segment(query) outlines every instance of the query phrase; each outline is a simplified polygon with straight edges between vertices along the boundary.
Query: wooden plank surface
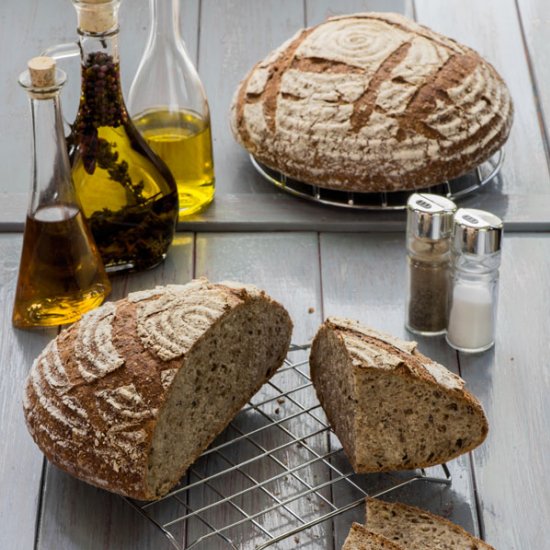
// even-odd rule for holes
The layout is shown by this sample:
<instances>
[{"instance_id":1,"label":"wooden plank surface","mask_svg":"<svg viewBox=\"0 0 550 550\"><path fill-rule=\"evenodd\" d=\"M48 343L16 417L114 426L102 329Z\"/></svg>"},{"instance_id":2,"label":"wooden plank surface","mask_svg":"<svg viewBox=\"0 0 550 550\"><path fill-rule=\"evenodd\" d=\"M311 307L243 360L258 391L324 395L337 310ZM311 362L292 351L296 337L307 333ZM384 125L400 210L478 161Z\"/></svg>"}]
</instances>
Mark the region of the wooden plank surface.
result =
<instances>
[{"instance_id":1,"label":"wooden plank surface","mask_svg":"<svg viewBox=\"0 0 550 550\"><path fill-rule=\"evenodd\" d=\"M550 65L546 54L550 32L550 4L542 0L518 0L516 3L519 11L524 40L528 51L533 86L540 113L540 121L544 127L544 134L547 158L550 158Z\"/></svg>"},{"instance_id":2,"label":"wooden plank surface","mask_svg":"<svg viewBox=\"0 0 550 550\"><path fill-rule=\"evenodd\" d=\"M16 330L11 325L11 316L19 264L19 259L22 240L20 235L0 235L0 302L3 313L0 328L1 341L0 354L0 362L2 370L0 377L0 439L3 443L0 447L0 485L1 489L0 504L0 548L25 550L33 548L35 533L35 523L39 504L43 457L27 432L23 416L22 399L24 381L34 358L56 333L54 329L31 331Z\"/></svg>"},{"instance_id":3,"label":"wooden plank surface","mask_svg":"<svg viewBox=\"0 0 550 550\"><path fill-rule=\"evenodd\" d=\"M496 346L492 351L476 356L460 355L461 371L469 386L482 402L487 413L490 425L487 441L473 453L477 488L480 497L487 539L498 549L519 550L548 548L547 520L550 516L550 479L548 475L548 457L550 453L550 440L548 436L550 381L548 358L550 351L550 289L547 282L550 265L550 235L509 235L504 240L497 322Z\"/></svg>"},{"instance_id":4,"label":"wooden plank surface","mask_svg":"<svg viewBox=\"0 0 550 550\"><path fill-rule=\"evenodd\" d=\"M514 0L448 0L442 3L435 0L414 0L417 18L419 22L460 41L475 49L495 66L508 85L514 102L515 112L514 121L509 140L505 146L506 158L502 173L503 175L499 193L510 194L550 194L550 178L543 140L538 119L538 113Z\"/></svg>"},{"instance_id":5,"label":"wooden plank surface","mask_svg":"<svg viewBox=\"0 0 550 550\"><path fill-rule=\"evenodd\" d=\"M229 125L230 104L239 82L255 64L304 25L304 8L302 2L293 0L279 0L275 3L252 0L202 0L201 27L199 51L199 71L208 96L211 112L216 180L218 197L230 193L269 193L273 190L256 174L243 150L234 140Z\"/></svg>"},{"instance_id":6,"label":"wooden plank surface","mask_svg":"<svg viewBox=\"0 0 550 550\"><path fill-rule=\"evenodd\" d=\"M36 550L95 550L99 548L123 550L146 550L155 549L162 550L170 548L169 543L160 532L144 519L119 497L81 482L64 473L49 463L47 466L42 498L43 502ZM166 260L162 265L152 270L139 274L132 274L115 279L112 299L118 299L133 291L168 283L186 283L192 278L193 266L193 235L178 234ZM20 546L21 550L25 550L32 546Z\"/></svg>"},{"instance_id":7,"label":"wooden plank surface","mask_svg":"<svg viewBox=\"0 0 550 550\"><path fill-rule=\"evenodd\" d=\"M419 350L458 374L457 354L447 346L442 337L424 338L411 335L404 327L405 275L406 276L404 235L379 234L373 235L341 234L321 234L321 268L324 316L339 316L359 320L367 325L405 339L419 341ZM448 463L453 477L452 487L435 484L419 483L391 494L391 498L421 507L444 516L461 525L470 532L478 534L478 526L469 457L465 455ZM348 531L351 520L361 521L362 510L358 510L355 517L346 516L346 522L337 522L336 541L342 543ZM430 472L441 477L441 468L432 468Z\"/></svg>"}]
</instances>

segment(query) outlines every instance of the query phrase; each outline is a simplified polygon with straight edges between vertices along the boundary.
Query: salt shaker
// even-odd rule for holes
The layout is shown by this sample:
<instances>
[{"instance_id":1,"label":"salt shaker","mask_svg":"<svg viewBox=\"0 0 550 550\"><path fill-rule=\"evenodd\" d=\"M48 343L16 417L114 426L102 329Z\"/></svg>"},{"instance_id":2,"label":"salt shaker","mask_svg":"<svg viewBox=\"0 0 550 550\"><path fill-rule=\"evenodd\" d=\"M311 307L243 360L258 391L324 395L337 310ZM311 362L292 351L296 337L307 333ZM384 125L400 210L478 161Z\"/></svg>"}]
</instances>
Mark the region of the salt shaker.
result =
<instances>
[{"instance_id":1,"label":"salt shaker","mask_svg":"<svg viewBox=\"0 0 550 550\"><path fill-rule=\"evenodd\" d=\"M454 223L452 252L453 258L453 283L448 327L446 339L450 346L460 351L474 353L484 351L494 346L496 310L503 225L501 220L491 213L474 209L460 209L456 214Z\"/></svg>"},{"instance_id":2,"label":"salt shaker","mask_svg":"<svg viewBox=\"0 0 550 550\"><path fill-rule=\"evenodd\" d=\"M450 258L451 236L456 205L450 200L442 196L430 194L414 194L408 199L407 210L407 234L408 270L406 314L406 328L413 333L424 335L436 335L445 333L447 325L450 282Z\"/></svg>"}]
</instances>

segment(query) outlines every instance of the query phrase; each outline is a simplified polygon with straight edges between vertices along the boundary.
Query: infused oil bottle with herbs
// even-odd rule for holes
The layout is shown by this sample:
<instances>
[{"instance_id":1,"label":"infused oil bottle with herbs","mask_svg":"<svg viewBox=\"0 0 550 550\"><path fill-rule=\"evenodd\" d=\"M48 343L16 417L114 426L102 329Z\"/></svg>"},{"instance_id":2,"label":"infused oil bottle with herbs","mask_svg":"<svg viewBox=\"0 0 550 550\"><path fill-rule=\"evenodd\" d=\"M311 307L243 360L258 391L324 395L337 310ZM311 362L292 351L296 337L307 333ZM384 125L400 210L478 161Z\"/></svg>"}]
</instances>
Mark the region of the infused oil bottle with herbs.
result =
<instances>
[{"instance_id":1,"label":"infused oil bottle with herbs","mask_svg":"<svg viewBox=\"0 0 550 550\"><path fill-rule=\"evenodd\" d=\"M163 260L172 241L178 216L178 203L176 183L172 174L164 162L151 150L130 119L122 96L118 50L118 10L121 0L72 0L78 15L78 23L82 78L79 110L68 140L75 189L106 267L109 272L152 268Z\"/></svg>"},{"instance_id":2,"label":"infused oil bottle with herbs","mask_svg":"<svg viewBox=\"0 0 550 550\"><path fill-rule=\"evenodd\" d=\"M215 186L210 119L208 104L201 81L188 55L180 35L179 0L149 0L152 23L148 43L129 93L129 109L136 126L153 150L165 161L175 177L178 188L180 219L204 210L214 198Z\"/></svg>"},{"instance_id":3,"label":"infused oil bottle with herbs","mask_svg":"<svg viewBox=\"0 0 550 550\"><path fill-rule=\"evenodd\" d=\"M50 57L33 58L29 63L29 70L21 75L20 83L30 95L33 126L34 151L33 164L33 187L26 221L17 287L12 319L14 326L21 328L53 326L77 321L84 313L101 304L110 291L111 287L98 252L83 216L72 186L70 167L64 139L59 99L59 92L65 80L64 72L55 69L55 63Z\"/></svg>"}]
</instances>

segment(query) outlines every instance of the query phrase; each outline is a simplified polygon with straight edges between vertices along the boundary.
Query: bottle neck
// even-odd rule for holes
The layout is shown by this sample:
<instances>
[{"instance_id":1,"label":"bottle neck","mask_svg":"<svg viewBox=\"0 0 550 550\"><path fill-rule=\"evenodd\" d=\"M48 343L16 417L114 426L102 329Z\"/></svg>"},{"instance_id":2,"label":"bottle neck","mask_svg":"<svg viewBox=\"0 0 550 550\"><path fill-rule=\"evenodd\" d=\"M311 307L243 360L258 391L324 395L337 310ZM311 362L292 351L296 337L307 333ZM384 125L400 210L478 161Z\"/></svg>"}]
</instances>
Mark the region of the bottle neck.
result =
<instances>
[{"instance_id":1,"label":"bottle neck","mask_svg":"<svg viewBox=\"0 0 550 550\"><path fill-rule=\"evenodd\" d=\"M62 204L67 206L74 205L76 201L73 194L69 161L65 143L59 96L59 91L48 94L48 98L39 98L32 93L30 97L33 135L33 182L32 196L29 206L28 215L33 217L39 207L58 205Z\"/></svg>"},{"instance_id":2,"label":"bottle neck","mask_svg":"<svg viewBox=\"0 0 550 550\"><path fill-rule=\"evenodd\" d=\"M89 128L112 127L118 127L127 121L128 117L122 93L118 47L118 28L109 33L102 35L93 35L82 32L80 40L82 72L81 96L78 120Z\"/></svg>"},{"instance_id":3,"label":"bottle neck","mask_svg":"<svg viewBox=\"0 0 550 550\"><path fill-rule=\"evenodd\" d=\"M79 31L79 42L81 53L81 61L83 65L87 65L91 56L98 52L110 57L115 63L119 63L118 28L108 33L97 35Z\"/></svg>"},{"instance_id":4,"label":"bottle neck","mask_svg":"<svg viewBox=\"0 0 550 550\"><path fill-rule=\"evenodd\" d=\"M150 44L156 41L170 42L176 44L182 41L180 33L180 0L150 0L150 7L152 22L151 33L149 39Z\"/></svg>"}]
</instances>

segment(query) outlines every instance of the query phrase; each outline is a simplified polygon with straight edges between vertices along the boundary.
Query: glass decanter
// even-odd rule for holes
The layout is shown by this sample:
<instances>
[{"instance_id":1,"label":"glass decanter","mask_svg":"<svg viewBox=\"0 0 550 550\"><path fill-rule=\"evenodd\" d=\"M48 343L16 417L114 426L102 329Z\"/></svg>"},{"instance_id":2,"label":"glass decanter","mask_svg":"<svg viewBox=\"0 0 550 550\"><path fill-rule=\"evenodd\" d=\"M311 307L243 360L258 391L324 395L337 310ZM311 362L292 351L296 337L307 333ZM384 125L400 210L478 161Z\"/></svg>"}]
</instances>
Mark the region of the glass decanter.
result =
<instances>
[{"instance_id":1,"label":"glass decanter","mask_svg":"<svg viewBox=\"0 0 550 550\"><path fill-rule=\"evenodd\" d=\"M197 72L190 59L180 34L179 0L149 0L152 24L147 45L129 93L128 106L136 126L153 150L166 162L177 182L179 199L180 219L203 210L214 198L215 184L209 109L205 93Z\"/></svg>"},{"instance_id":2,"label":"glass decanter","mask_svg":"<svg viewBox=\"0 0 550 550\"><path fill-rule=\"evenodd\" d=\"M111 288L100 257L82 213L73 189L70 166L64 137L59 95L66 75L55 67L55 63L51 58L39 57L29 61L29 70L21 74L19 81L29 94L33 126L33 170L32 191L26 221L16 294L12 319L14 326L22 328L60 325L78 320L84 313L101 304Z\"/></svg>"},{"instance_id":3,"label":"glass decanter","mask_svg":"<svg viewBox=\"0 0 550 550\"><path fill-rule=\"evenodd\" d=\"M137 130L129 117L122 94L118 48L118 11L121 0L71 0L77 11L82 80L80 103L77 116L68 139L69 151L75 188L99 250L108 271L141 270L153 267L163 260L172 241L178 216L178 203L176 183L165 163L154 153Z\"/></svg>"}]
</instances>

